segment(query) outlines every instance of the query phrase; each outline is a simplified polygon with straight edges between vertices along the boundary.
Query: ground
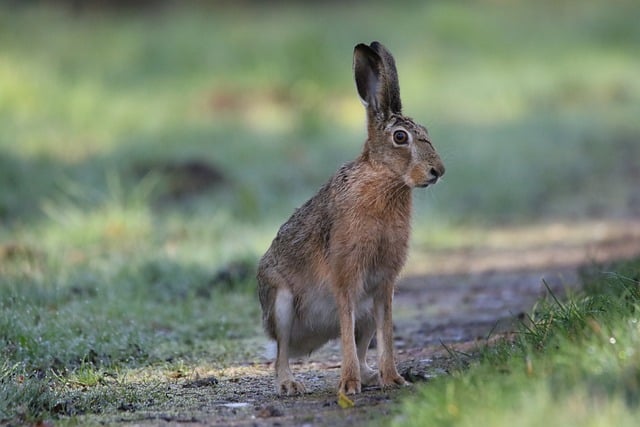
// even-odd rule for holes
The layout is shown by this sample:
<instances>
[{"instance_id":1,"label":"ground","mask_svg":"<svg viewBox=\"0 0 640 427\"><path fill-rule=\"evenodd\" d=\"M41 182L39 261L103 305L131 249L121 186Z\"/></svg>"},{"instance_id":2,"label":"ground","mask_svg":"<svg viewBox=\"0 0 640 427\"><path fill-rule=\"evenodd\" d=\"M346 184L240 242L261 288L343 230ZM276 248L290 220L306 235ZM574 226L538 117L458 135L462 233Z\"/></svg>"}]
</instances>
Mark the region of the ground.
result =
<instances>
[{"instance_id":1,"label":"ground","mask_svg":"<svg viewBox=\"0 0 640 427\"><path fill-rule=\"evenodd\" d=\"M546 225L524 231L515 229L490 234L484 244L468 250L428 255L415 254L405 275L399 282L394 305L397 357L400 374L415 384L443 375L470 362L477 349L515 332L540 299L549 297L549 289L558 297L579 288L579 269L597 262L629 257L640 253L640 220L610 222L589 222L578 226ZM335 388L339 378L340 364L339 346L334 343L293 365L294 372L307 386L307 394L295 397L277 397L274 392L272 361L262 356L216 371L195 371L177 375L160 391L168 397L161 402L121 409L120 414L102 422L127 425L207 425L268 426L321 425L344 426L376 423L394 416L394 403L412 391L414 386L390 390L367 388L353 399L354 407L343 408L338 404ZM510 247L501 244L508 233ZM370 351L371 364L375 362L375 351Z\"/></svg>"}]
</instances>

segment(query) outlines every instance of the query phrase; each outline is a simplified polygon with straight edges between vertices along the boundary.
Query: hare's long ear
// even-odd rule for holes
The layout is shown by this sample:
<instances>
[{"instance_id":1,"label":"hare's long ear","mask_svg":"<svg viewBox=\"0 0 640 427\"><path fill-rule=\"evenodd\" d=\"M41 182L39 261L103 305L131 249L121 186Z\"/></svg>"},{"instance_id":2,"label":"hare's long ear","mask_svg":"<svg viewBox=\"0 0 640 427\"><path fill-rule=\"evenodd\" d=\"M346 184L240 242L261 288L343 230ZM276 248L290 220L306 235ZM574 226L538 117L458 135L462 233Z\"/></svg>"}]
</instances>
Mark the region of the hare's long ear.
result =
<instances>
[{"instance_id":1,"label":"hare's long ear","mask_svg":"<svg viewBox=\"0 0 640 427\"><path fill-rule=\"evenodd\" d=\"M354 48L354 72L358 93L369 114L379 118L385 118L393 113L401 113L401 106L398 79L394 59L386 48L376 41L369 46L360 43Z\"/></svg>"},{"instance_id":2,"label":"hare's long ear","mask_svg":"<svg viewBox=\"0 0 640 427\"><path fill-rule=\"evenodd\" d=\"M354 61L353 65L356 84L359 96L367 111L377 115L384 112L384 107L381 98L381 87L383 84L384 65L380 56L371 48L364 44L357 44L354 49Z\"/></svg>"},{"instance_id":3,"label":"hare's long ear","mask_svg":"<svg viewBox=\"0 0 640 427\"><path fill-rule=\"evenodd\" d=\"M386 73L385 72L387 91L388 103L390 111L396 114L400 114L402 109L398 76L394 58L387 48L377 41L373 41L370 45L371 48L376 51L383 61Z\"/></svg>"}]
</instances>

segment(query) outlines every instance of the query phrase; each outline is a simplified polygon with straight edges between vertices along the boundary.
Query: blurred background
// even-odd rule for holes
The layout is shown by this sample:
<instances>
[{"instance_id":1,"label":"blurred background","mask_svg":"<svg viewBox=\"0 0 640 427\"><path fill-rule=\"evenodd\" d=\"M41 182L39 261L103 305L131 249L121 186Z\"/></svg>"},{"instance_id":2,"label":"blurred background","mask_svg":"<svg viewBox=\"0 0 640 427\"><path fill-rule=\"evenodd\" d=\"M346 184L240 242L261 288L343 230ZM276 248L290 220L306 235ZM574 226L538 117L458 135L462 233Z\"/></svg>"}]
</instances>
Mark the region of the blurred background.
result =
<instances>
[{"instance_id":1,"label":"blurred background","mask_svg":"<svg viewBox=\"0 0 640 427\"><path fill-rule=\"evenodd\" d=\"M365 112L357 97L352 74L353 45L379 39L396 57L405 113L427 126L448 171L441 184L417 192L409 270L427 272L450 252L496 245L506 248L528 245L578 245L581 261L584 243L608 227L640 229L640 4L637 0L445 1L212 1L0 0L0 362L0 378L16 379L0 383L0 421L24 410L36 414L59 410L60 384L96 384L106 370L135 369L161 362L180 375L203 357L207 367L256 358L260 311L255 295L254 268L281 224L345 162L357 157L365 138ZM83 411L103 411L105 403L87 400ZM118 395L111 386L103 395L105 401ZM142 389L136 398L146 402L148 392ZM140 374L125 371L134 382Z\"/></svg>"},{"instance_id":2,"label":"blurred background","mask_svg":"<svg viewBox=\"0 0 640 427\"><path fill-rule=\"evenodd\" d=\"M352 47L358 42L383 41L397 58L405 113L427 126L448 170L441 185L417 193L414 245L434 249L452 244L458 231L543 222L638 217L640 213L640 59L638 55L640 6L634 1L525 1L327 2L212 2L51 0L3 2L0 23L0 239L23 238L57 251L114 248L133 253L159 245L211 265L238 256L258 256L293 209L313 194L341 164L357 156L365 136L364 111L356 95L351 68Z\"/></svg>"}]
</instances>

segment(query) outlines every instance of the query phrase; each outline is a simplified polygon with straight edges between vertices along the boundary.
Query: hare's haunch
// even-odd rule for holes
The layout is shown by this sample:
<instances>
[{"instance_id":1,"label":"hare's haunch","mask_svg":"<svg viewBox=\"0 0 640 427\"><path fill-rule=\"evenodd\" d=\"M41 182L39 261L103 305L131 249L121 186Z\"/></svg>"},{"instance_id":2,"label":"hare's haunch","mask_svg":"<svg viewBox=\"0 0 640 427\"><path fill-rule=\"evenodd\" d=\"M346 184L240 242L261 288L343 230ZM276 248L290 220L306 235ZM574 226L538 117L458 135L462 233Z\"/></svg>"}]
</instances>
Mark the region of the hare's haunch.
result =
<instances>
[{"instance_id":1,"label":"hare's haunch","mask_svg":"<svg viewBox=\"0 0 640 427\"><path fill-rule=\"evenodd\" d=\"M305 392L304 386L293 378L289 365L289 357L311 353L330 339L341 337L342 365L339 391L348 394L360 393L362 385L398 385L406 383L396 370L393 346L392 303L395 281L405 261L410 231L411 189L435 184L444 173L444 166L433 146L425 127L402 115L398 77L393 56L381 43L374 42L369 45L359 44L354 48L354 71L357 90L367 114L368 134L362 152L358 158L340 168L323 187L282 225L271 245L260 261L257 276L265 331L277 343L276 376L277 393L289 395ZM378 371L367 366L366 351L375 332L377 337Z\"/></svg>"}]
</instances>

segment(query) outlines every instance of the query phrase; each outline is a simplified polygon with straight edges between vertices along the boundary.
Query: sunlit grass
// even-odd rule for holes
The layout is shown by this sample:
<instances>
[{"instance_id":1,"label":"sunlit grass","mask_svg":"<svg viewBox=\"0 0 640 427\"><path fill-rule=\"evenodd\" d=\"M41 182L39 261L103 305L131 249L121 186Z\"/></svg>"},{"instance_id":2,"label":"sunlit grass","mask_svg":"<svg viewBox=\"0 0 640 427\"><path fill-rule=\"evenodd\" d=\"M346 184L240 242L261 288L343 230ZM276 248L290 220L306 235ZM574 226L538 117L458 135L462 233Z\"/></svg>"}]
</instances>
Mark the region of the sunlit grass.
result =
<instances>
[{"instance_id":1,"label":"sunlit grass","mask_svg":"<svg viewBox=\"0 0 640 427\"><path fill-rule=\"evenodd\" d=\"M640 322L638 315L640 304L640 284L638 277L640 263L636 260L614 266L611 273L604 274L600 267L585 277L587 295L574 295L566 301L558 301L552 293L522 325L519 335L497 346L480 349L480 361L473 363L469 370L454 373L452 378L441 378L422 388L418 397L407 399L402 414L395 419L394 425L447 425L466 426L477 425L508 426L516 424L526 426L575 424L597 426L636 425L640 400Z\"/></svg>"},{"instance_id":2,"label":"sunlit grass","mask_svg":"<svg viewBox=\"0 0 640 427\"><path fill-rule=\"evenodd\" d=\"M18 33L46 18L49 30L7 39L0 71L3 93L1 146L28 169L36 156L41 156L57 180L68 178L104 185L105 170L116 170L128 185L130 164L159 152L170 158L202 155L226 169L240 189L227 208L261 219L269 212L280 218L312 193L339 164L355 156L363 138L363 112L352 86L350 51L355 39L381 38L396 52L407 112L431 127L433 138L450 170L436 202L422 202L440 215L489 220L621 210L629 197L623 172L610 173L613 165L636 153L639 84L635 76L637 58L630 53L630 40L638 39L638 31L624 19L634 10L631 1L608 9L593 1L578 8L561 5L451 5L444 3L417 4L394 10L375 4L363 11L356 7L318 7L311 21L309 9L293 7L251 10L211 8L198 15L187 8L147 17L94 14L74 20L65 12L42 9L26 10L5 19L7 32ZM12 219L24 208L38 208L27 201L6 200L2 207ZM404 23L402 37L382 24L374 35L366 26L384 20ZM302 180L300 191L292 193L279 184ZM49 183L42 183L37 192L56 193ZM23 173L15 171L2 180L21 179ZM477 191L471 183L483 183L483 191ZM335 31L326 32L328 22Z\"/></svg>"}]
</instances>

